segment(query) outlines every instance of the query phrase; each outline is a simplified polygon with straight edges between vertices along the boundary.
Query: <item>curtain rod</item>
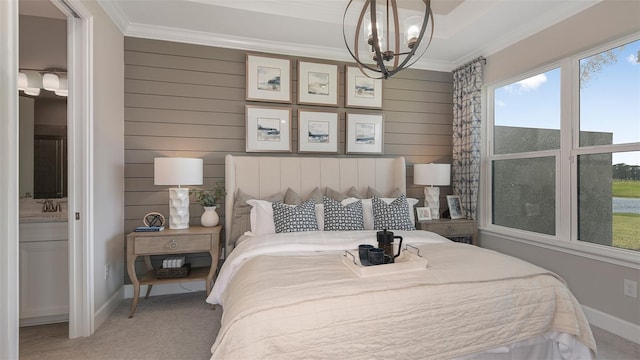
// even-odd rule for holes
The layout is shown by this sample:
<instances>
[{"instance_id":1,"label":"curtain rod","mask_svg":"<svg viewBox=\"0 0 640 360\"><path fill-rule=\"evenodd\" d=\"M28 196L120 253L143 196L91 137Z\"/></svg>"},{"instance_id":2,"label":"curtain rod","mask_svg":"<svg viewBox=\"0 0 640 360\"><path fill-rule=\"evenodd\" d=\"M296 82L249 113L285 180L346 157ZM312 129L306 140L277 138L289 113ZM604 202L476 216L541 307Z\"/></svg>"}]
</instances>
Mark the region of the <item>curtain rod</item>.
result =
<instances>
[{"instance_id":1,"label":"curtain rod","mask_svg":"<svg viewBox=\"0 0 640 360\"><path fill-rule=\"evenodd\" d=\"M458 67L451 72L455 72L460 70L474 63L482 61L483 65L486 65L486 58L485 58L481 56L473 60L468 63Z\"/></svg>"}]
</instances>

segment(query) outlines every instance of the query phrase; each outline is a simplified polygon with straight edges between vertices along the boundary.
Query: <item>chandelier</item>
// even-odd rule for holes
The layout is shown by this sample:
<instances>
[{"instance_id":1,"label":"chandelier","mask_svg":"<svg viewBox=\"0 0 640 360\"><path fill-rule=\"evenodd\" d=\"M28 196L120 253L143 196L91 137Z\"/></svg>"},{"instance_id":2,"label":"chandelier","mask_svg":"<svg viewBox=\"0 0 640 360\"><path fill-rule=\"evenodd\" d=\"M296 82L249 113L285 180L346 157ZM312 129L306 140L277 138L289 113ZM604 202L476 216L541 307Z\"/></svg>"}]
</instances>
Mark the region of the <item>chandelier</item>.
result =
<instances>
[{"instance_id":1,"label":"chandelier","mask_svg":"<svg viewBox=\"0 0 640 360\"><path fill-rule=\"evenodd\" d=\"M398 4L399 0L349 0L343 16L343 37L347 49L356 62L362 73L369 77L381 79L387 79L402 70L410 67L423 55L430 44L433 36L433 14L431 10L431 0L415 0L405 1L399 12ZM427 40L424 35L429 22L431 30ZM401 28L400 18L403 20Z\"/></svg>"}]
</instances>

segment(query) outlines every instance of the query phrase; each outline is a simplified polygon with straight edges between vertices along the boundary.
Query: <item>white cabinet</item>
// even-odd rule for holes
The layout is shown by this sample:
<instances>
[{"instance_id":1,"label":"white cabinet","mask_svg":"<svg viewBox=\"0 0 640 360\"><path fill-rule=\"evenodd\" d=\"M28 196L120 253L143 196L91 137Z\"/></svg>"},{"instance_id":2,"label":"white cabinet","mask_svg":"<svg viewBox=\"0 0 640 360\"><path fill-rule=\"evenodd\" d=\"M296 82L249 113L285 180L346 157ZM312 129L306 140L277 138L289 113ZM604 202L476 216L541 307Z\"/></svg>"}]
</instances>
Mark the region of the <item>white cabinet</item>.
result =
<instances>
[{"instance_id":1,"label":"white cabinet","mask_svg":"<svg viewBox=\"0 0 640 360\"><path fill-rule=\"evenodd\" d=\"M68 259L67 222L46 222L42 223L20 223L20 243L19 252L20 272L19 276L20 306L20 326L59 322L68 320L69 289L68 278Z\"/></svg>"}]
</instances>

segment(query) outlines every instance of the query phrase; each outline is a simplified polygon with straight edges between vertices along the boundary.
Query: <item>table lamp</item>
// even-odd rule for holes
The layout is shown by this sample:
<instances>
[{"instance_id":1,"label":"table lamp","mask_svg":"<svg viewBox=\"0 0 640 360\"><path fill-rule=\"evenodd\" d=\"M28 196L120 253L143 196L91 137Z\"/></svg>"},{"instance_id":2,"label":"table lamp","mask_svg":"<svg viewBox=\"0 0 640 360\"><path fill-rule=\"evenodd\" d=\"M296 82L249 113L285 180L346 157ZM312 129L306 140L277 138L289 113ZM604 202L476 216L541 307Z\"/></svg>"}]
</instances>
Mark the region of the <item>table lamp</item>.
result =
<instances>
[{"instance_id":1,"label":"table lamp","mask_svg":"<svg viewBox=\"0 0 640 360\"><path fill-rule=\"evenodd\" d=\"M189 227L189 188L181 187L183 185L203 185L203 160L196 158L162 157L164 158L154 158L154 185L167 185L178 186L169 189L169 229L185 229Z\"/></svg>"},{"instance_id":2,"label":"table lamp","mask_svg":"<svg viewBox=\"0 0 640 360\"><path fill-rule=\"evenodd\" d=\"M440 219L439 200L439 186L446 186L450 185L450 164L414 164L414 184L419 185L431 185L424 188L425 202L425 206L429 207L433 219Z\"/></svg>"}]
</instances>

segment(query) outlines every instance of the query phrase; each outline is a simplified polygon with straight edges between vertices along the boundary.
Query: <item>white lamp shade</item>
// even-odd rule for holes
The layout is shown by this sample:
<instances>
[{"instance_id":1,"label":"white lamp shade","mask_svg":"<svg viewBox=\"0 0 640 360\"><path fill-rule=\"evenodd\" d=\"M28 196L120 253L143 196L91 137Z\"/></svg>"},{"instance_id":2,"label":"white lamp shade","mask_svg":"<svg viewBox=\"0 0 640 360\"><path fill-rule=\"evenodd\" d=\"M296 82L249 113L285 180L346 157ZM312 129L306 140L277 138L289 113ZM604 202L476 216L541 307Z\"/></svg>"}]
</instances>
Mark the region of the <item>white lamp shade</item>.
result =
<instances>
[{"instance_id":1,"label":"white lamp shade","mask_svg":"<svg viewBox=\"0 0 640 360\"><path fill-rule=\"evenodd\" d=\"M414 185L426 185L443 186L450 185L450 176L451 172L450 168L450 164L414 164Z\"/></svg>"},{"instance_id":2,"label":"white lamp shade","mask_svg":"<svg viewBox=\"0 0 640 360\"><path fill-rule=\"evenodd\" d=\"M38 96L40 93L41 88L26 88L24 91L25 94L33 96Z\"/></svg>"},{"instance_id":3,"label":"white lamp shade","mask_svg":"<svg viewBox=\"0 0 640 360\"><path fill-rule=\"evenodd\" d=\"M42 82L44 90L53 91L58 90L60 87L60 83L58 75L51 73L45 73L42 78Z\"/></svg>"},{"instance_id":4,"label":"white lamp shade","mask_svg":"<svg viewBox=\"0 0 640 360\"><path fill-rule=\"evenodd\" d=\"M166 157L162 158L154 158L154 185L203 185L203 160L196 158L183 158Z\"/></svg>"}]
</instances>

